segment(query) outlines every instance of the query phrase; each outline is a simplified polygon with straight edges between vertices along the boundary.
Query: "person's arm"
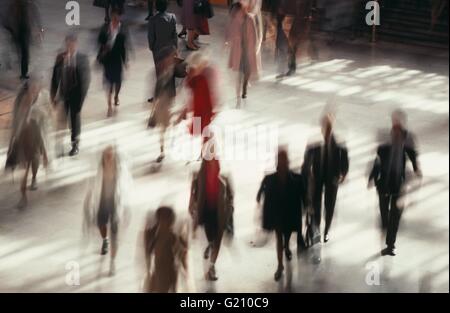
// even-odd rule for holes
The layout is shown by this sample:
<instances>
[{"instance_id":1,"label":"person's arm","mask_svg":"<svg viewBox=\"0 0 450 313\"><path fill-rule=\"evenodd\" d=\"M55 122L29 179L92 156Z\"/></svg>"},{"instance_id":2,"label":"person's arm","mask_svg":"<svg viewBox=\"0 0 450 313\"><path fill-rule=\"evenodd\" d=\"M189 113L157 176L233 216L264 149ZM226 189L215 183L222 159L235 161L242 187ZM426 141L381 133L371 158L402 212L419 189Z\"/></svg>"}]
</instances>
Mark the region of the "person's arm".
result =
<instances>
[{"instance_id":1,"label":"person's arm","mask_svg":"<svg viewBox=\"0 0 450 313\"><path fill-rule=\"evenodd\" d=\"M267 185L267 177L265 177L262 182L258 191L256 201L259 203L261 199L262 195L264 195L266 191Z\"/></svg>"},{"instance_id":2,"label":"person's arm","mask_svg":"<svg viewBox=\"0 0 450 313\"><path fill-rule=\"evenodd\" d=\"M380 159L378 155L377 156L374 161L371 172L370 172L368 180L368 187L372 187L373 182L374 183L376 184L379 178L380 172L380 168L381 164L380 163Z\"/></svg>"},{"instance_id":3,"label":"person's arm","mask_svg":"<svg viewBox=\"0 0 450 313\"><path fill-rule=\"evenodd\" d=\"M349 164L348 151L346 147L341 147L340 150L341 150L340 154L341 154L340 162L342 163L340 165L341 169L341 173L340 182L343 182L345 179L348 173L349 169Z\"/></svg>"},{"instance_id":4,"label":"person's arm","mask_svg":"<svg viewBox=\"0 0 450 313\"><path fill-rule=\"evenodd\" d=\"M56 97L60 81L60 71L61 61L62 57L60 55L56 58L52 73L51 83L50 90L50 98L53 105L55 105L56 101Z\"/></svg>"}]
</instances>

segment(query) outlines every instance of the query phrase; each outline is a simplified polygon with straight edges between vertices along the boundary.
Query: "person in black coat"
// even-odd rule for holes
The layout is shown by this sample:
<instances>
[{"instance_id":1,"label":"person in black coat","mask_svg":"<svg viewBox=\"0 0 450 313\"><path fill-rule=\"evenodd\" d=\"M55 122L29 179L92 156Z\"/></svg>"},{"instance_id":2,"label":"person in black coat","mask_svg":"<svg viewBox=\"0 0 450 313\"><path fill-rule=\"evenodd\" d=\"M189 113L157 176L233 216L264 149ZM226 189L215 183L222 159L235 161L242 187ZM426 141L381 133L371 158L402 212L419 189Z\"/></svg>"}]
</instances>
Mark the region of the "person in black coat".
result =
<instances>
[{"instance_id":1,"label":"person in black coat","mask_svg":"<svg viewBox=\"0 0 450 313\"><path fill-rule=\"evenodd\" d=\"M331 225L334 212L338 189L339 184L345 180L349 167L349 162L347 149L342 145L337 143L333 131L333 119L329 114L322 118L322 132L324 139L324 143L313 145L307 148L305 154L302 172L307 179L308 179L313 210L314 210L314 220L316 227L320 228L322 212L322 197L324 193L325 217L324 243L329 240L329 232Z\"/></svg>"},{"instance_id":2,"label":"person in black coat","mask_svg":"<svg viewBox=\"0 0 450 313\"><path fill-rule=\"evenodd\" d=\"M404 185L406 178L405 172L407 157L411 161L414 172L420 177L422 176L417 157L418 153L416 149L415 140L412 134L407 131L404 126L404 114L400 111L395 111L392 117L391 142L381 144L377 150L377 155L371 172L369 178L369 188L374 181L378 193L382 227L383 231L387 231L386 238L386 248L382 250L381 254L394 256L396 255L395 244L401 216L403 211L402 198L404 195Z\"/></svg>"},{"instance_id":3,"label":"person in black coat","mask_svg":"<svg viewBox=\"0 0 450 313\"><path fill-rule=\"evenodd\" d=\"M12 36L12 40L17 49L19 55L21 67L21 79L28 79L30 52L30 47L37 35L43 32L43 28L42 26L38 7L34 1L28 0L12 0L4 15L0 17L3 25Z\"/></svg>"},{"instance_id":4,"label":"person in black coat","mask_svg":"<svg viewBox=\"0 0 450 313\"><path fill-rule=\"evenodd\" d=\"M298 248L305 246L302 235L302 209L304 205L306 194L306 189L301 175L293 173L289 168L289 159L286 151L282 149L278 152L278 162L276 172L264 177L257 195L257 202L261 201L262 196L264 196L262 227L268 231L275 231L277 240L277 247L278 267L274 277L277 282L280 279L284 269L283 262L283 249L287 259L291 260L292 254L289 248L289 242L292 232L298 232L297 242Z\"/></svg>"},{"instance_id":5,"label":"person in black coat","mask_svg":"<svg viewBox=\"0 0 450 313\"><path fill-rule=\"evenodd\" d=\"M112 115L113 111L112 106L112 95L114 91L114 105L119 106L119 93L122 85L123 67L127 65L128 57L128 45L129 37L125 26L121 23L119 12L114 10L111 14L111 22L103 26L98 37L98 42L100 47L97 60L104 66L104 76L108 91L108 117Z\"/></svg>"},{"instance_id":6,"label":"person in black coat","mask_svg":"<svg viewBox=\"0 0 450 313\"><path fill-rule=\"evenodd\" d=\"M53 70L51 82L51 88L50 93L52 102L55 107L58 101L63 101L65 117L69 114L70 118L72 148L68 155L73 156L79 153L79 138L81 131L81 121L80 114L90 83L90 71L89 62L87 56L77 51L77 37L74 35L68 35L65 40L66 46L66 50L57 56Z\"/></svg>"}]
</instances>

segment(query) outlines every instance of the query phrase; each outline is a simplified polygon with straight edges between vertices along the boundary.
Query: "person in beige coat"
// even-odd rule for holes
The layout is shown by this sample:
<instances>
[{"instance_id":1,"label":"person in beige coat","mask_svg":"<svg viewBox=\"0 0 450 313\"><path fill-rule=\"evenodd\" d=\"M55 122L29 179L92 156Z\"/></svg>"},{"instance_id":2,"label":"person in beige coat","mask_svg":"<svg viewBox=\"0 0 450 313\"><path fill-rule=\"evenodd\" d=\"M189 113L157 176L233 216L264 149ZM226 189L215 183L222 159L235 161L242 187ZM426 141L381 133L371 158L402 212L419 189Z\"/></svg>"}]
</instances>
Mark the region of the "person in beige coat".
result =
<instances>
[{"instance_id":1,"label":"person in beige coat","mask_svg":"<svg viewBox=\"0 0 450 313\"><path fill-rule=\"evenodd\" d=\"M242 96L244 100L247 96L247 90L249 79L257 79L261 66L261 57L260 53L262 34L262 25L260 17L260 9L257 9L255 2L248 0L242 0L232 6L230 13L230 20L226 37L226 44L230 46L229 64L229 68L233 71L238 73L237 87L236 91L238 99Z\"/></svg>"}]
</instances>

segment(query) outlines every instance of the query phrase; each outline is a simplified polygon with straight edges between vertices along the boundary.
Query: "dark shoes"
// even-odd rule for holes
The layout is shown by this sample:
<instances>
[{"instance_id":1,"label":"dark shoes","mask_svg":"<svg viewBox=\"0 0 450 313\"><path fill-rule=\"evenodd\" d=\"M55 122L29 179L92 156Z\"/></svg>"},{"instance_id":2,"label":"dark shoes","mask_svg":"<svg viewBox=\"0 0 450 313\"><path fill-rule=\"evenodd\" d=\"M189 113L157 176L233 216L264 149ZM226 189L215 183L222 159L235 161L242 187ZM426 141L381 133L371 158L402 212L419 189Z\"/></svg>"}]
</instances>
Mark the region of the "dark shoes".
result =
<instances>
[{"instance_id":1,"label":"dark shoes","mask_svg":"<svg viewBox=\"0 0 450 313\"><path fill-rule=\"evenodd\" d=\"M31 77L28 75L22 75L21 77L20 75L20 80L27 80Z\"/></svg>"},{"instance_id":2,"label":"dark shoes","mask_svg":"<svg viewBox=\"0 0 450 313\"><path fill-rule=\"evenodd\" d=\"M325 234L324 237L324 243L327 243L330 239L329 234Z\"/></svg>"},{"instance_id":3,"label":"dark shoes","mask_svg":"<svg viewBox=\"0 0 450 313\"><path fill-rule=\"evenodd\" d=\"M217 281L218 279L217 275L216 274L215 267L213 264L209 269L205 276L205 279L209 281Z\"/></svg>"},{"instance_id":4,"label":"dark shoes","mask_svg":"<svg viewBox=\"0 0 450 313\"><path fill-rule=\"evenodd\" d=\"M101 249L101 255L106 255L108 252L109 245L109 241L106 239L104 239L103 242Z\"/></svg>"},{"instance_id":5,"label":"dark shoes","mask_svg":"<svg viewBox=\"0 0 450 313\"><path fill-rule=\"evenodd\" d=\"M185 31L183 31L178 34L178 38L185 38L187 36L187 32Z\"/></svg>"},{"instance_id":6,"label":"dark shoes","mask_svg":"<svg viewBox=\"0 0 450 313\"><path fill-rule=\"evenodd\" d=\"M73 145L71 151L69 152L69 156L72 156L70 157L78 155L79 151L78 145Z\"/></svg>"},{"instance_id":7,"label":"dark shoes","mask_svg":"<svg viewBox=\"0 0 450 313\"><path fill-rule=\"evenodd\" d=\"M204 259L207 260L209 258L211 247L212 246L208 244L208 245L205 250L204 253Z\"/></svg>"},{"instance_id":8,"label":"dark shoes","mask_svg":"<svg viewBox=\"0 0 450 313\"><path fill-rule=\"evenodd\" d=\"M285 268L281 266L280 265L274 275L274 277L275 281L279 281L281 279L284 269Z\"/></svg>"},{"instance_id":9,"label":"dark shoes","mask_svg":"<svg viewBox=\"0 0 450 313\"><path fill-rule=\"evenodd\" d=\"M289 248L285 248L285 254L288 261L291 261L292 259L292 253L290 249Z\"/></svg>"},{"instance_id":10,"label":"dark shoes","mask_svg":"<svg viewBox=\"0 0 450 313\"><path fill-rule=\"evenodd\" d=\"M396 256L396 253L395 248L391 247L388 247L386 248L381 251L381 255L384 256Z\"/></svg>"}]
</instances>

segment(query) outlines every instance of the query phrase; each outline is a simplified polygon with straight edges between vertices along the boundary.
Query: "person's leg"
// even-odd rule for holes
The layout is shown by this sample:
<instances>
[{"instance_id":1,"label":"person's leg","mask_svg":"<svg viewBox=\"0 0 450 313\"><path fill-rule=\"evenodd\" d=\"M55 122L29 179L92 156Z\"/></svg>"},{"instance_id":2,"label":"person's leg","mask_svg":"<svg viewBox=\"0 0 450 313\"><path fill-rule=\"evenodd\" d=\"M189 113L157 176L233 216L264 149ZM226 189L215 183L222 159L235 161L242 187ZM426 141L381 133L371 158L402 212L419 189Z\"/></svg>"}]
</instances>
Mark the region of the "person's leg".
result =
<instances>
[{"instance_id":1,"label":"person's leg","mask_svg":"<svg viewBox=\"0 0 450 313\"><path fill-rule=\"evenodd\" d=\"M389 221L387 233L386 242L387 245L390 250L394 250L400 221L401 215L402 215L403 207L400 205L399 200L400 197L398 195L394 195L391 197L389 217Z\"/></svg>"},{"instance_id":2,"label":"person's leg","mask_svg":"<svg viewBox=\"0 0 450 313\"><path fill-rule=\"evenodd\" d=\"M27 162L23 179L22 178L21 189L20 188L22 197L18 205L19 208L23 208L26 207L27 203L27 196L26 191L27 183L27 179L30 167L30 162Z\"/></svg>"},{"instance_id":3,"label":"person's leg","mask_svg":"<svg viewBox=\"0 0 450 313\"><path fill-rule=\"evenodd\" d=\"M383 232L387 231L389 219L389 210L390 196L379 193L379 204L381 219L381 227L383 231Z\"/></svg>"},{"instance_id":4,"label":"person's leg","mask_svg":"<svg viewBox=\"0 0 450 313\"><path fill-rule=\"evenodd\" d=\"M247 90L250 77L250 73L251 74L249 69L246 69L244 73L243 74L243 82L242 97L243 99L247 98Z\"/></svg>"},{"instance_id":5,"label":"person's leg","mask_svg":"<svg viewBox=\"0 0 450 313\"><path fill-rule=\"evenodd\" d=\"M31 163L32 173L32 181L30 189L32 190L36 190L37 188L37 183L36 178L40 162L39 161L39 156L35 157L34 157Z\"/></svg>"},{"instance_id":6,"label":"person's leg","mask_svg":"<svg viewBox=\"0 0 450 313\"><path fill-rule=\"evenodd\" d=\"M107 117L111 117L112 115L112 95L114 88L113 84L111 83L110 82L107 91L107 107L108 105L107 113Z\"/></svg>"},{"instance_id":7,"label":"person's leg","mask_svg":"<svg viewBox=\"0 0 450 313\"><path fill-rule=\"evenodd\" d=\"M110 249L111 256L110 271L110 275L114 275L115 273L115 259L117 254L118 248L118 224L116 220L114 219L110 221L110 225L111 243L111 251Z\"/></svg>"},{"instance_id":8,"label":"person's leg","mask_svg":"<svg viewBox=\"0 0 450 313\"><path fill-rule=\"evenodd\" d=\"M325 204L325 239L324 237L325 242L329 240L328 235L331 226L335 208L338 186L333 184L329 184L325 186L325 200L324 198Z\"/></svg>"},{"instance_id":9,"label":"person's leg","mask_svg":"<svg viewBox=\"0 0 450 313\"><path fill-rule=\"evenodd\" d=\"M286 257L289 262L292 258L292 253L290 249L290 240L292 232L288 231L284 233L284 248Z\"/></svg>"},{"instance_id":10,"label":"person's leg","mask_svg":"<svg viewBox=\"0 0 450 313\"><path fill-rule=\"evenodd\" d=\"M121 82L120 80L115 83L115 91L114 102L115 106L119 106L120 102L119 99L119 95L121 88Z\"/></svg>"},{"instance_id":11,"label":"person's leg","mask_svg":"<svg viewBox=\"0 0 450 313\"><path fill-rule=\"evenodd\" d=\"M283 251L284 247L283 242L283 235L281 231L277 230L276 231L276 243L277 255L278 265L276 273L275 271L274 279L277 281L281 278L284 269L283 262Z\"/></svg>"},{"instance_id":12,"label":"person's leg","mask_svg":"<svg viewBox=\"0 0 450 313\"><path fill-rule=\"evenodd\" d=\"M194 42L195 38L195 31L193 30L188 30L188 35L187 44L186 44L188 49L193 50L198 50L198 48L195 44Z\"/></svg>"},{"instance_id":13,"label":"person's leg","mask_svg":"<svg viewBox=\"0 0 450 313\"><path fill-rule=\"evenodd\" d=\"M320 232L321 217L322 213L322 195L323 185L321 184L315 184L314 188L315 188L313 196L313 206L314 212L313 221Z\"/></svg>"},{"instance_id":14,"label":"person's leg","mask_svg":"<svg viewBox=\"0 0 450 313\"><path fill-rule=\"evenodd\" d=\"M79 138L81 130L81 122L80 113L73 109L73 105L70 109L71 130L71 137L72 149L69 154L71 156L78 154L79 150Z\"/></svg>"},{"instance_id":15,"label":"person's leg","mask_svg":"<svg viewBox=\"0 0 450 313\"><path fill-rule=\"evenodd\" d=\"M166 126L162 126L160 132L160 154L157 159L156 161L159 163L162 162L165 157L164 148L165 144L165 140Z\"/></svg>"}]
</instances>

